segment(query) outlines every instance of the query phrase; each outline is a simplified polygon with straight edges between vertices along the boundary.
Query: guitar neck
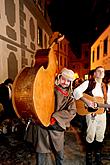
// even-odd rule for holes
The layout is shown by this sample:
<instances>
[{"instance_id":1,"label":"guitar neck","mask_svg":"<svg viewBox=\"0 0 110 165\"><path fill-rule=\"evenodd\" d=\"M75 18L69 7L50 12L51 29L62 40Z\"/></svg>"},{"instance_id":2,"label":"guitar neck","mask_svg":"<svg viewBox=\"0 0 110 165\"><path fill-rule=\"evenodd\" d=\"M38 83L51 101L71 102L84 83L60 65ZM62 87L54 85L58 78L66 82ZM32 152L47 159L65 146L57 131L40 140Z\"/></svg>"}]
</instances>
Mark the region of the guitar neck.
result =
<instances>
[{"instance_id":1,"label":"guitar neck","mask_svg":"<svg viewBox=\"0 0 110 165\"><path fill-rule=\"evenodd\" d=\"M110 104L108 104L98 103L98 107L101 108L110 108Z\"/></svg>"}]
</instances>

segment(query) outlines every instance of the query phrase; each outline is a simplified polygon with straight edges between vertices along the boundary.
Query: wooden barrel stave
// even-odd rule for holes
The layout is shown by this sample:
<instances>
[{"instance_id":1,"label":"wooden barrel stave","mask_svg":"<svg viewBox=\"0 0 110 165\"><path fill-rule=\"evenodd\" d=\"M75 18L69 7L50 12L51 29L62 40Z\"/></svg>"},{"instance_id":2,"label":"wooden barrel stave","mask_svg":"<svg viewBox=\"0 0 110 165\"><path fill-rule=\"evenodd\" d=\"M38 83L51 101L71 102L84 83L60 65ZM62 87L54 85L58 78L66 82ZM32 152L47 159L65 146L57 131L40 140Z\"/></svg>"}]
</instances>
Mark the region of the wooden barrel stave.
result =
<instances>
[{"instance_id":1,"label":"wooden barrel stave","mask_svg":"<svg viewBox=\"0 0 110 165\"><path fill-rule=\"evenodd\" d=\"M18 117L22 118L26 120L28 120L30 118L34 119L38 124L40 122L37 116L36 117L36 113L33 100L33 86L35 79L36 74L38 69L34 67L30 68L31 67L27 67L25 68L24 68L16 78L13 85L12 96L13 103L15 111Z\"/></svg>"}]
</instances>

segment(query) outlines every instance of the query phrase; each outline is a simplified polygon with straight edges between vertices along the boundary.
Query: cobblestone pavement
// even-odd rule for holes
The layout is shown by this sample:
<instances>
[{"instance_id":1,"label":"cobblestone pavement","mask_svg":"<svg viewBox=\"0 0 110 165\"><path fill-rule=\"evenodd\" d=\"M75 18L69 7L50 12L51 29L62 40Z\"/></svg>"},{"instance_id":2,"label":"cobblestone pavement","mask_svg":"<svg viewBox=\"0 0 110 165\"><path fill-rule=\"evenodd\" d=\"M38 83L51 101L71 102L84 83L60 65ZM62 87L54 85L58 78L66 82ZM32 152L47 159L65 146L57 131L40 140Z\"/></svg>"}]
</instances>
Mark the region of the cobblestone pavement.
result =
<instances>
[{"instance_id":1,"label":"cobblestone pavement","mask_svg":"<svg viewBox=\"0 0 110 165\"><path fill-rule=\"evenodd\" d=\"M65 135L65 158L64 165L86 165L85 160L85 155L86 151L85 146L84 137L82 137L82 134L79 129L75 127L71 127L71 129L66 132ZM103 146L102 155L102 161L103 165L110 165L110 132L108 133L106 133L104 142ZM94 160L93 161L93 165L95 165Z\"/></svg>"},{"instance_id":2,"label":"cobblestone pavement","mask_svg":"<svg viewBox=\"0 0 110 165\"><path fill-rule=\"evenodd\" d=\"M23 141L22 134L18 133L5 134L1 133L0 136L0 165L36 165L36 157L33 147L28 144L27 144ZM85 165L85 146L83 134L79 128L73 125L65 132L65 138L64 157L64 165ZM109 129L110 123L110 119L109 119L106 133L105 137L103 150L102 155L102 159L103 165L110 165L110 127ZM52 161L50 165L54 165Z\"/></svg>"}]
</instances>

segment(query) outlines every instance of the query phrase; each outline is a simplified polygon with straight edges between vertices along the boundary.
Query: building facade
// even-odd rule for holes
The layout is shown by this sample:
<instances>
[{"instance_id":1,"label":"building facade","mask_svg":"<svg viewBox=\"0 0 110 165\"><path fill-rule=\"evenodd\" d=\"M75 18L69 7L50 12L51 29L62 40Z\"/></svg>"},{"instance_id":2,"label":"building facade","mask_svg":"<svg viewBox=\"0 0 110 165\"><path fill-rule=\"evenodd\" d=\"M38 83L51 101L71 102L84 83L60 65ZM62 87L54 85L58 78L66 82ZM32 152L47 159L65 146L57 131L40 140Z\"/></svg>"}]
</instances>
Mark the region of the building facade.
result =
<instances>
[{"instance_id":1,"label":"building facade","mask_svg":"<svg viewBox=\"0 0 110 165\"><path fill-rule=\"evenodd\" d=\"M56 48L55 48L58 61L58 71L60 72L62 68L67 67L68 69L69 63L69 56L68 52L69 42L65 37L62 41L57 44L56 43Z\"/></svg>"},{"instance_id":2,"label":"building facade","mask_svg":"<svg viewBox=\"0 0 110 165\"><path fill-rule=\"evenodd\" d=\"M71 68L76 74L77 75L81 78L83 79L87 79L88 78L88 74L90 69L90 47L91 49L90 44L86 43L84 43L83 45L82 43L81 50L81 57L77 57L71 50L70 48L69 51L69 68Z\"/></svg>"},{"instance_id":3,"label":"building facade","mask_svg":"<svg viewBox=\"0 0 110 165\"><path fill-rule=\"evenodd\" d=\"M47 11L46 10L46 0L35 0L37 1L31 0L1 0L0 3L0 83L4 81L5 79L10 78L14 79L18 73L22 68L26 66L30 66L33 62L36 50L42 48L47 48L49 45L49 38L52 33L51 26L50 28L50 23Z\"/></svg>"},{"instance_id":4,"label":"building facade","mask_svg":"<svg viewBox=\"0 0 110 165\"><path fill-rule=\"evenodd\" d=\"M98 38L93 44L91 47L91 67L90 69L92 70L96 68L96 67L101 65L102 66L106 69L104 70L110 70L110 24L105 30Z\"/></svg>"}]
</instances>

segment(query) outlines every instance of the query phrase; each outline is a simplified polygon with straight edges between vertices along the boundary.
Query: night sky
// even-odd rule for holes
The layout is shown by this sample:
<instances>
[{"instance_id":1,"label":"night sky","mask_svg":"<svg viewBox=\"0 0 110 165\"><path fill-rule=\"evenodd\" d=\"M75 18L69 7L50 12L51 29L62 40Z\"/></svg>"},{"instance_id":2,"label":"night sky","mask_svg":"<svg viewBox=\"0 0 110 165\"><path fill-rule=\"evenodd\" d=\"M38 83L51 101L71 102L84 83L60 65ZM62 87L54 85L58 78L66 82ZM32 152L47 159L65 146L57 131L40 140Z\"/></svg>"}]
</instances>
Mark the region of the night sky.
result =
<instances>
[{"instance_id":1,"label":"night sky","mask_svg":"<svg viewBox=\"0 0 110 165\"><path fill-rule=\"evenodd\" d=\"M96 39L110 23L110 0L48 0L48 2L50 2L48 6L48 10L52 26L52 30L54 31L58 31L65 35L66 37L70 42L70 44L72 48L78 56L80 53L81 43L88 42L92 44Z\"/></svg>"}]
</instances>

